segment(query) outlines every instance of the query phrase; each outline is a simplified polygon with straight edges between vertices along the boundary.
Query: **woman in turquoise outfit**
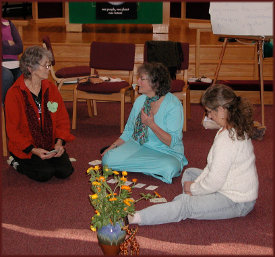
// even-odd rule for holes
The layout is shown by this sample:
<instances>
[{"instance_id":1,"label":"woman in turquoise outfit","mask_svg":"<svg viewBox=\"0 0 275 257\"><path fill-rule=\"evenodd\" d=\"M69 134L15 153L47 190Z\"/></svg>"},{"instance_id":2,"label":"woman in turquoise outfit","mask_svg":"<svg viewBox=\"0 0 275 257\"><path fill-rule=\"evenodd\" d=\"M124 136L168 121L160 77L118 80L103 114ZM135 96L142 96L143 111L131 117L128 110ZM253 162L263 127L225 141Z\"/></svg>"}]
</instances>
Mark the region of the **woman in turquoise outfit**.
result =
<instances>
[{"instance_id":1,"label":"woman in turquoise outfit","mask_svg":"<svg viewBox=\"0 0 275 257\"><path fill-rule=\"evenodd\" d=\"M172 183L172 178L180 175L183 168L188 162L184 155L184 149L182 140L183 118L183 107L177 97L170 93L170 76L166 67L159 63L145 63L138 68L138 88L141 95L136 100L130 114L124 130L121 136L110 146L102 153L102 164L107 165L114 170L124 170L130 172L139 172L152 176L170 184Z\"/></svg>"}]
</instances>

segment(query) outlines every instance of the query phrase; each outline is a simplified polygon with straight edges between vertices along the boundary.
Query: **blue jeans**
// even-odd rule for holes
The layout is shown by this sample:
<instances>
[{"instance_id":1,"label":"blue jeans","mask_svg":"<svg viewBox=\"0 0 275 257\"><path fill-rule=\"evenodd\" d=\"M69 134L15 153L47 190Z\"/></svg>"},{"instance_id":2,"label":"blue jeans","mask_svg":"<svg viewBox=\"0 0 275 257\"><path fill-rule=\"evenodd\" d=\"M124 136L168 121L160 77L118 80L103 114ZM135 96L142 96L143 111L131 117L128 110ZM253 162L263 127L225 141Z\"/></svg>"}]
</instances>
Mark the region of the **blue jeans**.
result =
<instances>
[{"instance_id":1,"label":"blue jeans","mask_svg":"<svg viewBox=\"0 0 275 257\"><path fill-rule=\"evenodd\" d=\"M176 222L187 219L187 218L201 220L209 220L230 219L230 218L246 216L254 207L256 201L238 203L234 202L225 196L217 192L212 194L195 196L191 196L183 192L183 193L175 197L172 202L154 205L137 212L140 215L141 221L138 225L152 225ZM202 170L195 168L189 168L183 173L182 180L182 186L185 181L193 181L201 174Z\"/></svg>"},{"instance_id":2,"label":"blue jeans","mask_svg":"<svg viewBox=\"0 0 275 257\"><path fill-rule=\"evenodd\" d=\"M13 69L9 69L5 67L2 66L2 103L4 103L6 94L8 90L18 78L21 74L21 72L20 68Z\"/></svg>"}]
</instances>

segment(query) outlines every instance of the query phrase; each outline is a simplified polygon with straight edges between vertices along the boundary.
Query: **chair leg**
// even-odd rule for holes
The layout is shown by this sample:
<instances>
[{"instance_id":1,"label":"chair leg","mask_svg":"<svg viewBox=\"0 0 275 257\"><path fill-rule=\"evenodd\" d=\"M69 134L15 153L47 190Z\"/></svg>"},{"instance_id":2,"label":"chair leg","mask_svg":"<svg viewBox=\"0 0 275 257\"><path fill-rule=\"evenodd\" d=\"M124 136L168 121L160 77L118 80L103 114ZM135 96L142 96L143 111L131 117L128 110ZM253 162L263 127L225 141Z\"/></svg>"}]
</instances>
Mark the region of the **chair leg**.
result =
<instances>
[{"instance_id":1,"label":"chair leg","mask_svg":"<svg viewBox=\"0 0 275 257\"><path fill-rule=\"evenodd\" d=\"M121 105L121 116L120 129L120 133L123 133L125 122L124 120L125 116L124 118L125 114L125 95L123 94L121 94L121 101L120 99Z\"/></svg>"},{"instance_id":2,"label":"chair leg","mask_svg":"<svg viewBox=\"0 0 275 257\"><path fill-rule=\"evenodd\" d=\"M93 100L92 105L93 103L94 112L94 116L97 116L97 109L96 100Z\"/></svg>"},{"instance_id":3,"label":"chair leg","mask_svg":"<svg viewBox=\"0 0 275 257\"><path fill-rule=\"evenodd\" d=\"M188 131L187 130L187 109L186 111L187 105L186 107L187 103L186 104L187 99L185 98L184 97L182 102L183 108L184 118L183 131L184 132Z\"/></svg>"},{"instance_id":4,"label":"chair leg","mask_svg":"<svg viewBox=\"0 0 275 257\"><path fill-rule=\"evenodd\" d=\"M188 87L186 94L186 101L187 115L187 119L191 119L191 112L190 97L190 90Z\"/></svg>"},{"instance_id":5,"label":"chair leg","mask_svg":"<svg viewBox=\"0 0 275 257\"><path fill-rule=\"evenodd\" d=\"M132 106L133 105L135 100L135 90L131 90L130 93L131 101Z\"/></svg>"},{"instance_id":6,"label":"chair leg","mask_svg":"<svg viewBox=\"0 0 275 257\"><path fill-rule=\"evenodd\" d=\"M60 91L62 86L64 82L62 79L58 85L58 90Z\"/></svg>"},{"instance_id":7,"label":"chair leg","mask_svg":"<svg viewBox=\"0 0 275 257\"><path fill-rule=\"evenodd\" d=\"M2 126L2 140L3 152L3 156L7 157L6 156L8 155L7 144L6 128L5 123L6 125L5 119L5 115L3 105L1 109Z\"/></svg>"},{"instance_id":8,"label":"chair leg","mask_svg":"<svg viewBox=\"0 0 275 257\"><path fill-rule=\"evenodd\" d=\"M91 100L87 99L86 101L88 109L88 113L89 117L92 117L93 116L92 109L92 101L94 100Z\"/></svg>"},{"instance_id":9,"label":"chair leg","mask_svg":"<svg viewBox=\"0 0 275 257\"><path fill-rule=\"evenodd\" d=\"M77 90L75 85L73 96L73 108L72 123L72 129L76 129L76 125L77 111Z\"/></svg>"}]
</instances>

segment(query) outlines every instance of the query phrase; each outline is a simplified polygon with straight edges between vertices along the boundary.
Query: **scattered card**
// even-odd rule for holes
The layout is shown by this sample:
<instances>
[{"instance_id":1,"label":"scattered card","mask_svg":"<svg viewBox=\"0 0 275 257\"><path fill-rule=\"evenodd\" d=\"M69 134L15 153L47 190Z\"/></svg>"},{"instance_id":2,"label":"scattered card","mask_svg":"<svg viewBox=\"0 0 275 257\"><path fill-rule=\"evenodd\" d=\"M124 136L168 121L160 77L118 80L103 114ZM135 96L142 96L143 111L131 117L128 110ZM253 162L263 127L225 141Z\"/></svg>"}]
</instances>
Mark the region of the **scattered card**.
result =
<instances>
[{"instance_id":1,"label":"scattered card","mask_svg":"<svg viewBox=\"0 0 275 257\"><path fill-rule=\"evenodd\" d=\"M137 188L141 188L145 186L147 184L140 183L138 183L132 187Z\"/></svg>"},{"instance_id":2,"label":"scattered card","mask_svg":"<svg viewBox=\"0 0 275 257\"><path fill-rule=\"evenodd\" d=\"M166 202L168 201L164 198L154 198L149 200L151 201L149 202L155 203L159 203Z\"/></svg>"},{"instance_id":3,"label":"scattered card","mask_svg":"<svg viewBox=\"0 0 275 257\"><path fill-rule=\"evenodd\" d=\"M117 182L117 180L115 179L110 179L110 180L106 182L113 184Z\"/></svg>"},{"instance_id":4,"label":"scattered card","mask_svg":"<svg viewBox=\"0 0 275 257\"><path fill-rule=\"evenodd\" d=\"M154 189L158 188L158 186L151 185L146 188L144 189L149 190L156 190Z\"/></svg>"},{"instance_id":5,"label":"scattered card","mask_svg":"<svg viewBox=\"0 0 275 257\"><path fill-rule=\"evenodd\" d=\"M88 163L88 164L93 166L98 165L99 165L103 162L100 160L95 160Z\"/></svg>"},{"instance_id":6,"label":"scattered card","mask_svg":"<svg viewBox=\"0 0 275 257\"><path fill-rule=\"evenodd\" d=\"M77 160L74 158L69 158L71 162L75 162Z\"/></svg>"},{"instance_id":7,"label":"scattered card","mask_svg":"<svg viewBox=\"0 0 275 257\"><path fill-rule=\"evenodd\" d=\"M128 186L132 184L134 182L128 181L126 181L125 184L126 185Z\"/></svg>"}]
</instances>

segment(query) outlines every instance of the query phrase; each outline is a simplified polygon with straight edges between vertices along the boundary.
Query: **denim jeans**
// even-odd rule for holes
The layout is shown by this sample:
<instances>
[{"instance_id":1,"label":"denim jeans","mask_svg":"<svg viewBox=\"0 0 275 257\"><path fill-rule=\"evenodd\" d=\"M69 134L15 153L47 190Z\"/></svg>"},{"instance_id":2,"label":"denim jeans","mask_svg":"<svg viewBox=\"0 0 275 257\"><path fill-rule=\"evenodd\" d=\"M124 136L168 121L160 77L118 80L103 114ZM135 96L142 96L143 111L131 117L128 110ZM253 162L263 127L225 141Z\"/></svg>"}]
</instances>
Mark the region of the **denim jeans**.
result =
<instances>
[{"instance_id":1,"label":"denim jeans","mask_svg":"<svg viewBox=\"0 0 275 257\"><path fill-rule=\"evenodd\" d=\"M6 94L8 90L18 78L21 74L21 72L20 68L13 69L9 69L5 67L2 66L2 103L4 103Z\"/></svg>"},{"instance_id":2,"label":"denim jeans","mask_svg":"<svg viewBox=\"0 0 275 257\"><path fill-rule=\"evenodd\" d=\"M234 202L225 196L217 192L211 194L195 196L191 196L183 192L183 193L175 197L171 202L160 204L156 204L137 212L140 215L141 221L138 225L152 225L176 222L187 219L187 218L201 220L209 220L230 219L230 218L246 216L254 207L256 201L238 203ZM185 181L193 181L201 174L202 170L195 168L187 168L183 174L182 179L182 186Z\"/></svg>"}]
</instances>

